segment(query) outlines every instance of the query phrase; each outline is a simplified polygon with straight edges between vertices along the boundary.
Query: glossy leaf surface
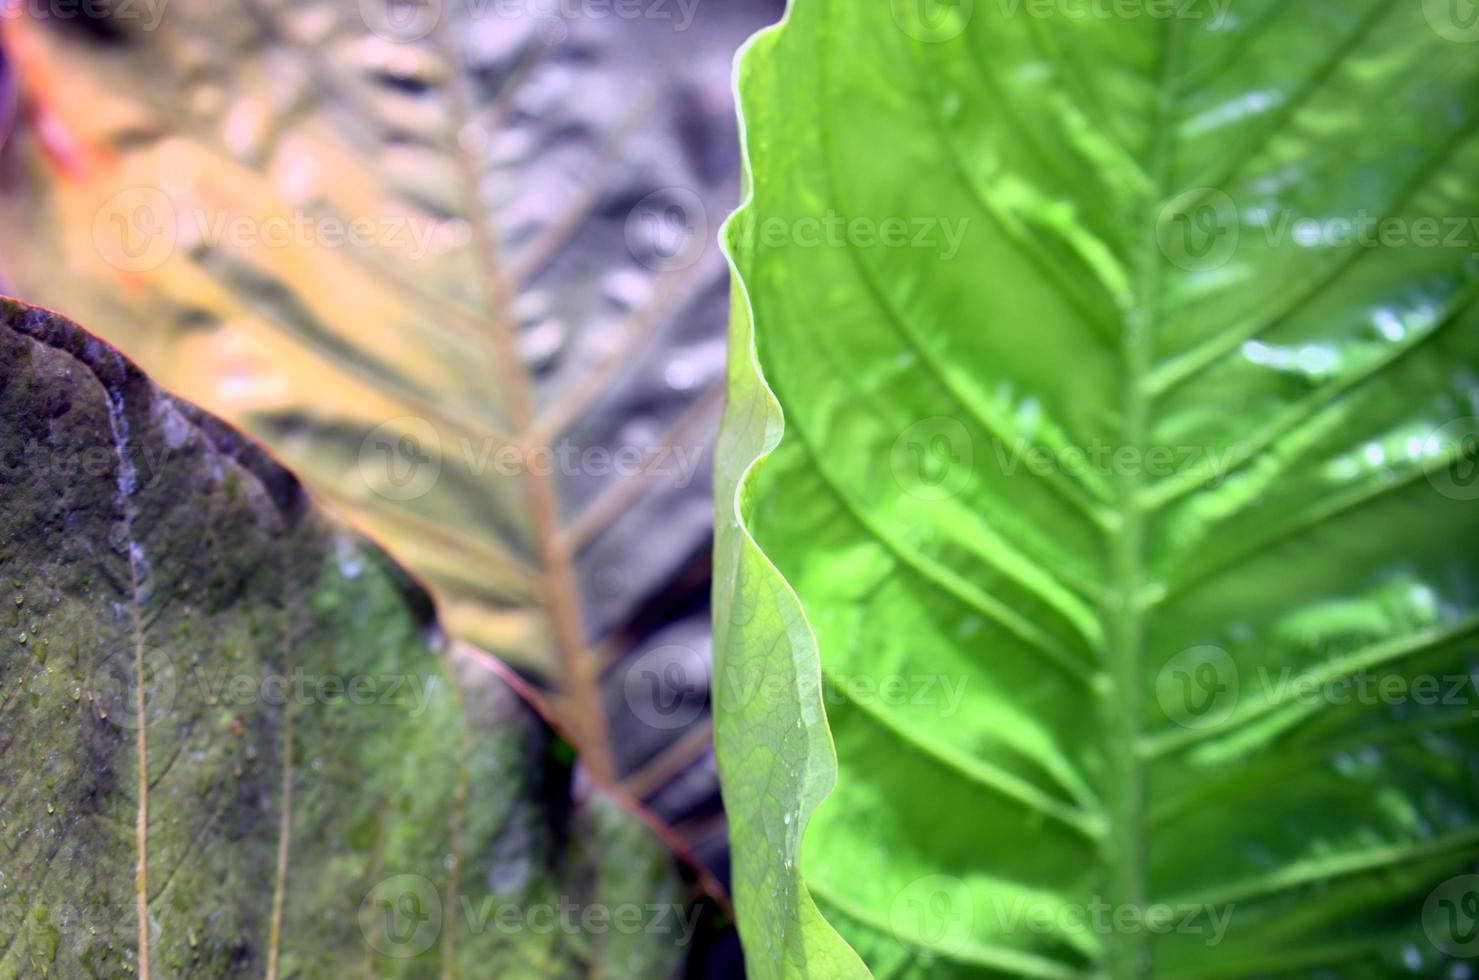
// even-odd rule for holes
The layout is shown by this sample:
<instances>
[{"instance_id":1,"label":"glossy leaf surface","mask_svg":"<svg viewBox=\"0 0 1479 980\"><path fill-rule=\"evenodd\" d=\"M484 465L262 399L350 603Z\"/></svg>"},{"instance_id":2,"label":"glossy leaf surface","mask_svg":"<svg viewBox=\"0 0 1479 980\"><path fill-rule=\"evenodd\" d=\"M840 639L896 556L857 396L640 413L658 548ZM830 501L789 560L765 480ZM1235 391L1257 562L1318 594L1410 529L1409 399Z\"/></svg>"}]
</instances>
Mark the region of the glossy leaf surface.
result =
<instances>
[{"instance_id":1,"label":"glossy leaf surface","mask_svg":"<svg viewBox=\"0 0 1479 980\"><path fill-rule=\"evenodd\" d=\"M737 278L729 411L721 437L716 574L717 743L736 856L735 895L754 977L861 975L843 939L879 977L1450 977L1479 910L1479 738L1475 718L1479 408L1478 60L1463 4L1239 0L1217 5L927 4L796 0L784 25L754 42L737 70L752 195L726 232Z\"/></svg>"}]
</instances>

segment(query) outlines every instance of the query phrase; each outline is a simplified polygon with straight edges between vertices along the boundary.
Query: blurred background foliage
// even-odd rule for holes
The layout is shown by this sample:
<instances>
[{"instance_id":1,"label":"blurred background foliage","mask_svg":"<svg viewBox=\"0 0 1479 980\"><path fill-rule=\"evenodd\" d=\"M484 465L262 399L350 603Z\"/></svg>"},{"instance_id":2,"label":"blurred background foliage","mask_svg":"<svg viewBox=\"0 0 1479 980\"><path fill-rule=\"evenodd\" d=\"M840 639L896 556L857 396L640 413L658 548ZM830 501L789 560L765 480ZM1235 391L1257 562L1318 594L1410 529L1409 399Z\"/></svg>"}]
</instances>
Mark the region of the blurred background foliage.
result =
<instances>
[{"instance_id":1,"label":"blurred background foliage","mask_svg":"<svg viewBox=\"0 0 1479 980\"><path fill-rule=\"evenodd\" d=\"M0 242L0 289L66 313L118 346L168 389L246 428L300 475L316 497L382 543L431 588L448 632L516 667L596 779L640 798L721 876L727 850L710 745L708 589L711 443L720 410L727 275L713 233L738 196L738 160L729 83L732 52L751 31L780 15L779 0L626 4L457 2L143 0L95 6L91 17L6 16L2 108L13 121L0 163L0 221L15 231Z\"/></svg>"}]
</instances>

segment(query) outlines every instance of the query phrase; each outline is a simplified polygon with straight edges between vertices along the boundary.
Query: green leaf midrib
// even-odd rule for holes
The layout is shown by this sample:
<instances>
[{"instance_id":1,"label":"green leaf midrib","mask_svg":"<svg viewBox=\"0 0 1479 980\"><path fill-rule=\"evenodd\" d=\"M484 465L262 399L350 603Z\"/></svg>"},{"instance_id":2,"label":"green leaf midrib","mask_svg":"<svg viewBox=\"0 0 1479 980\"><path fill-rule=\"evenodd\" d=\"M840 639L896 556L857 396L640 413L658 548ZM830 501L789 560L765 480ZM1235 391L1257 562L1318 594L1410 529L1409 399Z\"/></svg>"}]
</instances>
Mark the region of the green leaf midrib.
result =
<instances>
[{"instance_id":1,"label":"green leaf midrib","mask_svg":"<svg viewBox=\"0 0 1479 980\"><path fill-rule=\"evenodd\" d=\"M1369 730L1363 717L1347 724L1331 721L1280 744L1265 736L1269 729L1238 731L1201 752L1157 752L1158 742L1170 738L1211 739L1181 734L1188 726L1166 718L1170 705L1157 706L1155 677L1164 657L1207 632L1231 632L1219 642L1241 659L1285 656L1301 667L1318 654L1304 630L1330 628L1333 648L1344 651L1351 642L1402 634L1428 621L1434 611L1396 595L1407 578L1423 584L1443 579L1450 566L1428 568L1428 554L1397 570L1392 581L1360 581L1339 602L1315 583L1300 592L1284 595L1263 567L1228 568L1247 556L1249 543L1279 542L1372 499L1381 476L1339 475L1322 467L1327 460L1344 460L1345 444L1333 438L1320 440L1330 455L1316 458L1303 441L1320 426L1352 422L1350 439L1368 435L1380 443L1403 430L1370 431L1398 414L1402 427L1415 422L1398 391L1389 400L1374 394L1364 383L1405 356L1412 373L1397 380L1420 384L1443 367L1441 341L1458 339L1464 296L1440 318L1445 333L1403 324L1414 331L1398 350L1377 345L1362 333L1336 332L1328 321L1340 316L1343 329L1348 308L1312 309L1311 296L1338 293L1341 278L1357 260L1380 261L1374 250L1346 254L1328 270L1319 255L1304 256L1305 262L1285 265L1281 256L1251 249L1222 272L1182 267L1159 248L1164 231L1160 210L1189 185L1236 182L1226 190L1251 197L1267 162L1271 167L1326 145L1326 126L1339 136L1325 96L1308 97L1327 88L1340 101L1351 91L1368 91L1356 82L1373 82L1368 71L1348 80L1345 70L1331 71L1341 56L1317 57L1325 68L1311 79L1304 62L1273 79L1281 111L1259 113L1206 139L1182 130L1191 113L1231 96L1222 88L1205 86L1205 73L1196 70L1201 56L1218 53L1220 44L1246 52L1248 37L1223 37L1204 43L1195 27L1185 24L1177 45L1174 18L1161 29L1141 31L1132 26L1113 32L1058 37L1080 63L1088 52L1110 52L1110 64L1092 95L1108 102L1133 132L1118 149L1133 180L1107 174L1115 195L1091 182L1088 197L1094 203L1109 201L1125 222L1103 238L1102 257L1111 275L1101 277L1122 287L1092 293L1094 332L1078 322L1081 305L1055 294L1062 277L1038 277L1033 260L1060 225L1029 220L1037 203L1077 208L1076 187L1058 185L1061 174L1040 165L1041 143L1017 147L1009 109L994 104L1005 95L991 71L1009 72L1024 60L1038 73L1024 80L1024 89L1045 93L1051 143L1079 136L1097 150L1100 134L1060 88L1050 53L1041 51L1005 24L999 34L993 24L966 36L981 43L969 46L985 63L981 82L989 88L979 91L968 64L954 50L904 39L881 17L851 17L841 0L818 4L832 9L794 28L794 46L783 56L756 66L771 100L809 87L819 70L823 82L818 110L756 117L775 125L760 130L753 142L763 159L812 168L794 194L776 180L759 200L786 217L835 206L844 216L886 214L889 206L921 212L945 202L946 213L976 217L977 208L990 226L964 265L947 273L929 264L928 256L895 265L883 253L843 243L844 255L829 255L815 263L798 261L798 268L827 274L814 281L842 283L845 296L813 303L785 291L807 286L805 278L761 275L756 250L735 266L741 289L771 287L775 313L818 314L820 324L830 324L827 314L838 311L835 330L807 329L809 323L795 315L792 323L761 327L759 364L774 356L774 391L781 396L786 416L774 405L767 448L740 461L755 470L777 449L777 476L752 498L735 497L761 548L774 545L775 570L791 575L803 615L811 611L819 622L811 638L819 646L803 651L824 661L817 666L825 684L830 664L872 663L838 647L862 634L855 619L829 618L871 604L893 581L904 580L899 596L884 595L867 627L887 626L889 613L939 623L941 643L925 657L960 658L962 670L986 669L991 680L1018 677L1009 670L1037 678L1029 652L997 671L975 655L991 656L996 643L953 643L945 631L956 620L969 621L969 609L956 609L961 584L990 585L994 595L1011 598L996 586L1001 553L985 535L964 541L950 539L948 523L917 522L958 551L910 553L920 568L906 568L897 561L897 535L889 540L889 506L918 507L885 482L880 492L860 466L855 472L843 453L860 443L871 450L923 415L957 416L971 438L999 435L1003 426L1013 437L1016 421L1005 414L1041 368L1029 346L1039 339L1029 335L997 364L989 359L1009 338L958 341L948 332L974 310L993 333L1014 322L1000 313L1052 314L1055 348L1082 343L1084 357L1106 357L1082 401L1069 381L1050 438L1073 440L1075 430L1103 433L1129 455L1177 435L1217 446L1237 438L1238 419L1221 418L1185 384L1203 373L1213 394L1237 398L1245 384L1248 424L1253 425L1253 444L1240 443L1224 476L1235 466L1242 472L1236 485L1144 472L1097 481L1098 501L1086 500L1069 480L1028 481L1021 499L992 497L993 484L978 472L969 492L957 492L949 517L1004 528L1009 548L1021 540L1025 550L1059 559L1077 581L1069 582L1056 567L1045 574L1077 588L1084 634L1104 640L1104 627L1111 627L1112 646L1107 641L1081 650L1089 684L1064 696L1056 688L1042 695L1032 722L1040 722L1067 762L1092 782L1080 801L1088 814L1109 818L1111 801L1094 798L1103 786L1124 785L1114 793L1112 833L1094 851L1064 841L1058 828L1022 827L1014 811L1001 810L1000 825L1044 847L1043 860L1062 859L1039 876L1037 867L960 852L985 839L980 826L960 822L959 835L939 846L922 834L937 829L927 801L900 802L897 821L876 837L900 842L909 860L900 862L898 882L908 874L957 874L964 895L980 902L1003 891L1037 886L1036 900L1045 903L1081 901L1084 892L1112 903L1158 904L1178 897L1220 896L1224 888L1266 893L1273 898L1211 963L1187 942L1160 939L1143 929L1138 936L1108 933L1093 942L1026 941L1006 928L973 928L948 950L914 938L883 913L899 892L866 895L864 904L842 872L856 874L872 855L868 827L824 821L812 831L837 829L841 842L815 853L834 862L805 868L822 874L814 896L838 931L827 928L825 918L808 939L828 955L847 938L855 939L879 976L937 972L996 974L988 960L1006 965L1001 953L1026 948L1048 960L1040 965L1105 980L1164 980L1250 974L1327 963L1358 955L1357 949L1394 950L1400 934L1351 936L1355 944L1321 942L1369 922L1337 919L1346 912L1375 912L1386 899L1376 893L1376 874L1368 887L1365 867L1406 853L1371 847L1371 837L1401 841L1425 837L1426 827L1407 834L1410 813L1375 812L1386 799L1372 803L1371 826L1346 827L1336 818L1327 837L1292 811L1306 807L1312 814L1327 793L1344 801L1344 794L1363 795L1340 755L1334 757L1335 775L1319 785L1297 779L1285 783L1294 794L1285 808L1258 814L1246 822L1200 805L1208 797L1231 791L1248 777L1286 779L1285 768L1331 765L1331 754L1347 743L1369 746L1372 731L1396 739L1386 724ZM918 757L878 755L910 749L865 726L870 723L850 708L837 729L843 748L842 768L822 772L842 787L841 801L865 806L885 791L910 791L908 766L917 765ZM1294 348L1307 336L1333 348L1349 342L1357 356L1328 377L1250 369L1238 355L1237 342L1256 330L1289 326L1278 339ZM1393 46L1358 44L1378 22L1379 12L1395 5L1378 3L1316 21L1333 32L1343 53L1357 49L1352 68L1379 62L1384 68L1400 67L1398 54L1437 55L1436 42L1413 20L1411 37L1398 36ZM801 531L819 513L802 507L781 514L786 492L816 483L838 499L819 505L830 520L839 506L838 564L815 561L806 537L784 533ZM1426 212L1432 203L1413 199L1426 179L1441 168L1433 162L1411 175L1413 159L1393 160L1390 171L1362 157L1362 171L1384 199L1401 188L1382 213ZM939 194L918 186L892 188L886 161L872 174L878 192L868 190L869 172L858 164L880 131L909 138L896 157L916 173L935 163ZM1259 274L1285 286L1311 272L1317 285L1299 291L1295 302L1266 303L1240 291L1236 302L1218 303L1245 276ZM1077 520L1062 525L1068 532L1058 537L1051 526L1041 539L1010 534L1030 503L1055 516L1085 510L1105 518L1097 529ZM1412 266L1435 281L1421 280L1423 302L1413 300L1414 322L1436 297L1449 295L1449 279L1436 280L1435 259L1413 260ZM899 735L922 745L933 732L950 741L951 726L909 723L934 720L898 717ZM1309 886L1323 896L1328 879L1348 877L1325 913L1312 912L1297 894ZM848 118L849 108L872 96L888 110L888 128ZM1198 863L1198 846L1207 839L1234 844L1225 868L1208 868ZM1238 571L1233 592L1186 596L1191 587L1224 570ZM1347 570L1313 539L1303 547L1336 584ZM868 331L858 339L870 346L855 356L842 329L856 316ZM1020 276L1021 294L1012 292L1016 284L999 274L973 297L973 276L1005 269ZM1013 603L1039 623L1057 625L1060 611L1047 602L1045 608ZM1081 269L1085 250L1050 249L1061 268ZM1444 139L1452 119L1430 137L1414 141L1427 152L1441 139L1443 150L1463 139L1457 135ZM1254 60L1302 47L1299 37L1272 41ZM779 135L795 135L805 145L790 157L769 144ZM790 913L792 894L772 889L768 911ZM1012 721L981 713L980 730L994 736ZM1328 201L1284 200L1282 187L1272 199L1316 213ZM1015 708L1014 691L993 692L987 708ZM930 304L926 292L936 271L948 304ZM844 548L865 548L875 563L846 564ZM805 912L810 874L797 874L798 905ZM793 780L804 816L813 782ZM784 773L753 764L743 775L773 780ZM741 317L734 336L752 344L754 323ZM973 801L971 792L950 781L948 774L937 785L960 792L960 800ZM1415 779L1432 774L1421 768L1436 761L1419 756L1412 761ZM1398 478L1404 485L1423 480L1423 468L1409 469ZM1411 873L1412 894L1438 865ZM979 782L1000 797L1003 787L994 773ZM833 573L859 570L857 578L833 587ZM893 769L873 778L870 767L887 757ZM929 587L948 580L956 595L938 595ZM1274 556L1267 561L1282 571L1296 556ZM1379 875L1393 902L1399 893L1386 872ZM875 366L887 384L864 388ZM1307 668L1319 674L1339 669L1322 660ZM793 368L790 358L816 356L819 362ZM955 100L983 98L962 115ZM898 70L896 79L876 79L878 67ZM1286 902L1299 904L1298 916L1279 916ZM1342 205L1349 190L1343 183L1330 194ZM783 976L791 964L775 957L769 963ZM1073 283L1079 296L1091 290L1086 276ZM745 395L754 381L748 374L735 387ZM838 412L867 413L837 425ZM1406 774L1407 758L1391 760L1394 771ZM1409 97L1407 87L1393 89L1390 102ZM802 681L810 681L811 660L800 664ZM1167 830L1167 815L1191 817ZM767 320L766 296L758 297L757 312ZM1443 730L1459 725L1459 716L1443 718ZM940 757L951 768L964 771L959 759ZM1434 542L1433 561L1443 560L1441 542ZM762 203L747 198L748 219ZM1081 155L1086 164L1101 164L1087 149ZM1388 98L1377 79L1368 90ZM951 610L935 618L937 599ZM1278 916L1276 925L1260 922L1260 915ZM837 376L837 387L812 390ZM773 526L765 521L765 508L774 508ZM1468 846L1467 832L1449 843ZM996 380L1001 385L999 401L991 401ZM1340 860L1312 860L1313 856L1335 854ZM819 126L819 133L802 133L800 126ZM910 572L924 571L925 581L916 583ZM1041 37L1043 23L1026 21ZM1379 610L1358 609L1369 598ZM1339 153L1331 166L1345 173ZM1374 617L1395 606L1388 621ZM843 659L827 661L829 646ZM765 651L747 639L753 656ZM1353 38L1346 24L1361 21ZM1352 302L1375 302L1366 292ZM749 760L731 756L733 769ZM1072 713L1093 705L1087 718ZM769 726L772 719L742 718ZM917 511L931 519L943 511ZM1426 348L1420 365L1412 354ZM1253 595L1239 594L1245 580ZM804 607L808 598L817 601L813 611ZM1405 271L1396 258L1391 271Z\"/></svg>"},{"instance_id":2,"label":"green leaf midrib","mask_svg":"<svg viewBox=\"0 0 1479 980\"><path fill-rule=\"evenodd\" d=\"M1113 479L1106 508L1095 521L1106 534L1111 559L1102 620L1108 684L1091 686L1099 695L1108 752L1105 786L1099 790L1104 810L1087 816L1104 820L1101 842L1111 906L1146 907L1145 759L1141 757L1142 670L1147 589L1145 579L1146 523L1153 513L1144 476L1133 467ZM1156 91L1155 118L1143 156L1150 181L1140 225L1139 247L1130 270L1134 290L1118 311L1123 376L1121 445L1142 454L1150 438L1155 366L1154 341L1161 312L1159 298L1164 259L1158 247L1157 225L1171 176L1177 72L1181 34L1175 17L1165 25ZM1145 934L1131 930L1117 932L1104 947L1099 970L1117 980L1144 980L1150 976ZM816 882L808 883L849 917L869 922ZM983 965L1002 966L998 949L971 947ZM883 301L862 263L858 265L866 285ZM903 329L904 338L922 356L928 351ZM802 436L802 442L820 470L824 470L813 446ZM847 496L838 492L839 500L846 506ZM853 511L866 527L870 523ZM824 113L829 103L821 98Z\"/></svg>"},{"instance_id":3,"label":"green leaf midrib","mask_svg":"<svg viewBox=\"0 0 1479 980\"><path fill-rule=\"evenodd\" d=\"M1146 907L1145 770L1139 754L1143 701L1142 670L1145 624L1144 590L1146 534L1145 478L1140 466L1117 471L1113 483L1120 523L1111 533L1111 605L1105 628L1110 686L1102 700L1109 747L1106 786L1101 794L1107 803L1109 831L1105 847L1110 906ZM1157 225L1172 166L1175 81L1180 50L1179 18L1169 18L1164 26L1154 121L1151 128L1147 170L1151 179L1134 271L1135 304L1124 312L1122 445L1143 456L1150 434L1151 394L1148 382L1154 366L1154 342L1160 315L1159 298L1163 259L1158 253ZM1107 945L1104 964L1111 976L1125 980L1149 976L1145 933L1139 930L1117 930Z\"/></svg>"}]
</instances>

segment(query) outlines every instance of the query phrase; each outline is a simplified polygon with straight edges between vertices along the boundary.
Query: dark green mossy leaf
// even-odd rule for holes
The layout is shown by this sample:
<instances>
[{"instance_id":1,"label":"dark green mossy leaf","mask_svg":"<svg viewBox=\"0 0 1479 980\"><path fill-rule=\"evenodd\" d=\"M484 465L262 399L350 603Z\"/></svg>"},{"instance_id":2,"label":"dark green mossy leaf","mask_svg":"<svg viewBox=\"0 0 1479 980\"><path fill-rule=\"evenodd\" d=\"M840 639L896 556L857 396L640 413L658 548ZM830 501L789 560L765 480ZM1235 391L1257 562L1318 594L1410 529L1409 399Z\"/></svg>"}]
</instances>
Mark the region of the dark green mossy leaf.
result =
<instances>
[{"instance_id":1,"label":"dark green mossy leaf","mask_svg":"<svg viewBox=\"0 0 1479 980\"><path fill-rule=\"evenodd\" d=\"M602 976L660 977L674 971L684 933L644 927L630 933L579 928L586 907L657 906L681 901L669 855L646 830L606 802L542 783L554 739L519 700L477 663L439 652L427 603L381 553L314 509L294 479L233 429L162 392L115 352L59 316L0 300L0 580L14 587L0 654L0 978L168 976L587 976L598 957Z\"/></svg>"}]
</instances>

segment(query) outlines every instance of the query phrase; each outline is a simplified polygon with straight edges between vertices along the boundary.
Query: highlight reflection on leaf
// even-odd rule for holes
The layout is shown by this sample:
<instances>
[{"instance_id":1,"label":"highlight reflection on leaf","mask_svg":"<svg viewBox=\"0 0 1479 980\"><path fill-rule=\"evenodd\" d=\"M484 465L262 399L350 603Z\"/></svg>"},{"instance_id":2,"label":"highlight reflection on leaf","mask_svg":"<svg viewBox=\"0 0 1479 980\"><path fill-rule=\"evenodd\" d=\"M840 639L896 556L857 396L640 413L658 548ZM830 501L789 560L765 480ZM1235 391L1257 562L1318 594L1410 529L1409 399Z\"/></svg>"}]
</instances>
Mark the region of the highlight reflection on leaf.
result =
<instances>
[{"instance_id":1,"label":"highlight reflection on leaf","mask_svg":"<svg viewBox=\"0 0 1479 980\"><path fill-rule=\"evenodd\" d=\"M753 195L727 230L737 282L730 406L719 445L716 569L716 747L735 843L735 897L750 975L924 977L1442 977L1474 955L1442 917L1479 882L1479 741L1473 683L1479 611L1473 447L1479 431L1479 272L1471 248L1441 244L1479 210L1479 60L1443 4L1316 0L1135 5L890 3L796 0L783 27L760 36L740 59L739 85ZM844 218L840 240L819 246L787 231ZM883 232L901 220L927 233L891 242ZM1401 696L1360 695L1378 680Z\"/></svg>"}]
</instances>

